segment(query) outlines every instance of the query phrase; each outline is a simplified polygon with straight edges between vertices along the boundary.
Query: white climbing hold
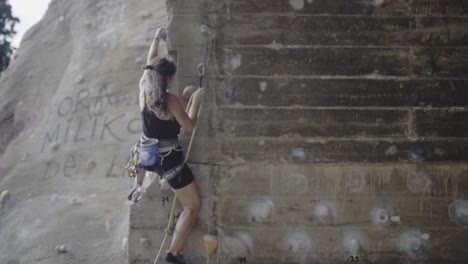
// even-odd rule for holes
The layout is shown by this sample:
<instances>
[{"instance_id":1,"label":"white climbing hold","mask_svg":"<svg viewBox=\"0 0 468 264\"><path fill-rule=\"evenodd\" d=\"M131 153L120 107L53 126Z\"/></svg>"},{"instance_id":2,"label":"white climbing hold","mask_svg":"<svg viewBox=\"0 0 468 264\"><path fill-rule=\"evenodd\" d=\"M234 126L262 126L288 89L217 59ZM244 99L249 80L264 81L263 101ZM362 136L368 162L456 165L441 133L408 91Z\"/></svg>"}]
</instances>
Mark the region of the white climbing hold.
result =
<instances>
[{"instance_id":1,"label":"white climbing hold","mask_svg":"<svg viewBox=\"0 0 468 264\"><path fill-rule=\"evenodd\" d=\"M456 224L464 227L468 227L468 200L456 200L449 205L448 212L450 220Z\"/></svg>"},{"instance_id":2,"label":"white climbing hold","mask_svg":"<svg viewBox=\"0 0 468 264\"><path fill-rule=\"evenodd\" d=\"M386 223L388 221L389 217L388 212L384 209L377 209L376 212L375 217L377 222L382 223Z\"/></svg>"},{"instance_id":3,"label":"white climbing hold","mask_svg":"<svg viewBox=\"0 0 468 264\"><path fill-rule=\"evenodd\" d=\"M232 257L241 257L248 256L249 254L249 250L246 244L240 239L236 237L228 236L227 236L223 238L221 247L224 253Z\"/></svg>"},{"instance_id":4,"label":"white climbing hold","mask_svg":"<svg viewBox=\"0 0 468 264\"><path fill-rule=\"evenodd\" d=\"M61 144L59 143L61 142L55 142L51 147L52 151L57 151L59 148Z\"/></svg>"},{"instance_id":5,"label":"white climbing hold","mask_svg":"<svg viewBox=\"0 0 468 264\"><path fill-rule=\"evenodd\" d=\"M353 237L349 242L349 246L348 249L351 254L351 256L356 256L360 255L361 247L359 240L357 238Z\"/></svg>"},{"instance_id":6,"label":"white climbing hold","mask_svg":"<svg viewBox=\"0 0 468 264\"><path fill-rule=\"evenodd\" d=\"M280 43L277 43L274 39L270 44L266 45L266 48L269 48L275 50L280 50L286 47L282 44Z\"/></svg>"},{"instance_id":7,"label":"white climbing hold","mask_svg":"<svg viewBox=\"0 0 468 264\"><path fill-rule=\"evenodd\" d=\"M275 209L274 203L272 201L268 200L266 201L258 201L251 204L248 209L249 220L261 222L266 222L270 221L274 213Z\"/></svg>"},{"instance_id":8,"label":"white climbing hold","mask_svg":"<svg viewBox=\"0 0 468 264\"><path fill-rule=\"evenodd\" d=\"M391 0L371 0L371 2L374 6L379 7L386 7L390 1Z\"/></svg>"},{"instance_id":9,"label":"white climbing hold","mask_svg":"<svg viewBox=\"0 0 468 264\"><path fill-rule=\"evenodd\" d=\"M393 215L393 207L388 204L384 202L381 202L375 206L370 212L371 221L378 227L381 228L388 226L392 221L391 218ZM397 217L393 219L397 220Z\"/></svg>"},{"instance_id":10,"label":"white climbing hold","mask_svg":"<svg viewBox=\"0 0 468 264\"><path fill-rule=\"evenodd\" d=\"M128 238L125 237L124 239L123 237L121 250L125 252L127 252L128 248Z\"/></svg>"},{"instance_id":11,"label":"white climbing hold","mask_svg":"<svg viewBox=\"0 0 468 264\"><path fill-rule=\"evenodd\" d=\"M398 150L396 146L394 145L391 146L386 150L385 155L389 156L393 156L393 155L397 154Z\"/></svg>"},{"instance_id":12,"label":"white climbing hold","mask_svg":"<svg viewBox=\"0 0 468 264\"><path fill-rule=\"evenodd\" d=\"M233 71L236 69L241 66L242 62L242 55L238 54L233 56L232 55L230 62L232 72Z\"/></svg>"},{"instance_id":13,"label":"white climbing hold","mask_svg":"<svg viewBox=\"0 0 468 264\"><path fill-rule=\"evenodd\" d=\"M6 203L7 200L10 199L10 194L8 190L4 190L0 195L0 204L2 204Z\"/></svg>"},{"instance_id":14,"label":"white climbing hold","mask_svg":"<svg viewBox=\"0 0 468 264\"><path fill-rule=\"evenodd\" d=\"M265 92L267 89L268 84L264 81L263 81L259 83L260 86L260 90L263 92Z\"/></svg>"},{"instance_id":15,"label":"white climbing hold","mask_svg":"<svg viewBox=\"0 0 468 264\"><path fill-rule=\"evenodd\" d=\"M337 216L337 212L335 204L331 202L327 201L322 201L315 205L315 206L313 210L313 215L317 222L322 223L328 223L333 222L335 221Z\"/></svg>"},{"instance_id":16,"label":"white climbing hold","mask_svg":"<svg viewBox=\"0 0 468 264\"><path fill-rule=\"evenodd\" d=\"M291 234L290 234L286 237L285 241L284 245L285 243L286 250L290 251L296 254L309 252L311 248L311 239L307 235L303 233L296 232Z\"/></svg>"},{"instance_id":17,"label":"white climbing hold","mask_svg":"<svg viewBox=\"0 0 468 264\"><path fill-rule=\"evenodd\" d=\"M204 24L203 23L200 27L200 34L204 37L210 37L212 35L212 31L210 27Z\"/></svg>"},{"instance_id":18,"label":"white climbing hold","mask_svg":"<svg viewBox=\"0 0 468 264\"><path fill-rule=\"evenodd\" d=\"M344 235L343 243L344 247L352 257L356 257L362 255L362 254L367 243L367 238L360 231L356 230L347 230Z\"/></svg>"},{"instance_id":19,"label":"white climbing hold","mask_svg":"<svg viewBox=\"0 0 468 264\"><path fill-rule=\"evenodd\" d=\"M304 0L290 0L289 2L293 9L297 11L303 9L304 5Z\"/></svg>"},{"instance_id":20,"label":"white climbing hold","mask_svg":"<svg viewBox=\"0 0 468 264\"><path fill-rule=\"evenodd\" d=\"M423 235L418 231L410 231L400 235L399 244L401 250L407 253L412 256L418 255L419 254L423 252L424 244L424 243L421 237Z\"/></svg>"},{"instance_id":21,"label":"white climbing hold","mask_svg":"<svg viewBox=\"0 0 468 264\"><path fill-rule=\"evenodd\" d=\"M426 233L421 235L421 239L425 240L429 240L430 236L430 235Z\"/></svg>"},{"instance_id":22,"label":"white climbing hold","mask_svg":"<svg viewBox=\"0 0 468 264\"><path fill-rule=\"evenodd\" d=\"M62 254L63 253L67 253L68 251L67 247L64 245L57 245L55 249L57 252Z\"/></svg>"}]
</instances>

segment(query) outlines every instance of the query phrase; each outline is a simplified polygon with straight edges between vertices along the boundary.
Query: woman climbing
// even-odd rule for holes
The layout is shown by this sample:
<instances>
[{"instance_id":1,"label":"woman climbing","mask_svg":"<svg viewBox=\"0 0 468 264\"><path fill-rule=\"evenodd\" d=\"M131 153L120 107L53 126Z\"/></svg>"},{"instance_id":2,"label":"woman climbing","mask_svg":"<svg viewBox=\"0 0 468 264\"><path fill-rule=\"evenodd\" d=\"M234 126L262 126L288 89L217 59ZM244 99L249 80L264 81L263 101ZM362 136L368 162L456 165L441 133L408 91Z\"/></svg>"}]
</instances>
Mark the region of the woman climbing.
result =
<instances>
[{"instance_id":1,"label":"woman climbing","mask_svg":"<svg viewBox=\"0 0 468 264\"><path fill-rule=\"evenodd\" d=\"M143 125L143 135L140 144L144 144L147 141L158 141L160 161L156 165L145 167L137 176L137 183L140 189L143 182L145 171L156 171L166 179L176 196L183 206L183 210L177 221L173 236L172 242L165 258L167 262L181 264L185 263L181 252L197 217L200 207L200 196L198 187L190 168L184 163L183 150L178 138L181 128L185 131L192 132L197 121L197 113L203 98L203 91L200 89L193 93L191 106L186 114L178 97L170 92L176 72L176 66L174 62L166 58L158 56L159 41L165 34L165 28L158 28L150 48L147 60L147 65L143 67L144 71L139 84L140 93L139 102Z\"/></svg>"}]
</instances>

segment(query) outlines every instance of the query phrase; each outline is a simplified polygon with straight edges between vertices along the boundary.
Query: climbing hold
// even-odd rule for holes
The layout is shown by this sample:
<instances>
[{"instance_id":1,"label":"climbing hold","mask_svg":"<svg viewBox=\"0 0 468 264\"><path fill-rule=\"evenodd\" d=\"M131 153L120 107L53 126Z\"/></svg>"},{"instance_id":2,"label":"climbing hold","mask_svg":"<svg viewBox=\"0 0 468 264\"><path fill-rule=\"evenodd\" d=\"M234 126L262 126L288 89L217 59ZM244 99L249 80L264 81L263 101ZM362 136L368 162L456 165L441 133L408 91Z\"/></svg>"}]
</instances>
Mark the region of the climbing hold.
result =
<instances>
[{"instance_id":1,"label":"climbing hold","mask_svg":"<svg viewBox=\"0 0 468 264\"><path fill-rule=\"evenodd\" d=\"M274 213L275 209L274 203L272 201L268 200L266 201L258 201L253 203L249 206L248 211L249 219L253 221L263 222L267 222L270 221Z\"/></svg>"},{"instance_id":2,"label":"climbing hold","mask_svg":"<svg viewBox=\"0 0 468 264\"><path fill-rule=\"evenodd\" d=\"M267 86L268 86L267 82L263 81L259 83L260 89L263 93L264 92L267 90Z\"/></svg>"},{"instance_id":3,"label":"climbing hold","mask_svg":"<svg viewBox=\"0 0 468 264\"><path fill-rule=\"evenodd\" d=\"M200 27L200 34L204 37L208 37L212 36L212 31L210 27L204 24L203 23Z\"/></svg>"},{"instance_id":4,"label":"climbing hold","mask_svg":"<svg viewBox=\"0 0 468 264\"><path fill-rule=\"evenodd\" d=\"M347 230L344 236L343 243L344 247L352 257L356 257L361 255L364 250L364 248L367 243L367 239L360 231L354 230Z\"/></svg>"},{"instance_id":5,"label":"climbing hold","mask_svg":"<svg viewBox=\"0 0 468 264\"><path fill-rule=\"evenodd\" d=\"M306 253L310 251L311 245L311 240L308 236L303 233L296 232L287 236L285 240L285 246L287 250L292 252L296 254L301 253Z\"/></svg>"},{"instance_id":6,"label":"climbing hold","mask_svg":"<svg viewBox=\"0 0 468 264\"><path fill-rule=\"evenodd\" d=\"M1 205L5 204L8 199L10 199L10 194L8 190L4 190L0 195L0 204L3 204Z\"/></svg>"},{"instance_id":7,"label":"climbing hold","mask_svg":"<svg viewBox=\"0 0 468 264\"><path fill-rule=\"evenodd\" d=\"M459 226L468 227L468 200L456 200L449 205L448 211L450 220Z\"/></svg>"},{"instance_id":8,"label":"climbing hold","mask_svg":"<svg viewBox=\"0 0 468 264\"><path fill-rule=\"evenodd\" d=\"M324 205L321 205L317 207L317 215L322 218L328 218L330 213L329 214L329 209L328 207Z\"/></svg>"},{"instance_id":9,"label":"climbing hold","mask_svg":"<svg viewBox=\"0 0 468 264\"><path fill-rule=\"evenodd\" d=\"M390 1L391 0L371 0L371 2L374 6L384 8L382 7L386 7Z\"/></svg>"},{"instance_id":10,"label":"climbing hold","mask_svg":"<svg viewBox=\"0 0 468 264\"><path fill-rule=\"evenodd\" d=\"M237 237L231 236L227 236L223 238L222 242L221 247L224 253L232 257L244 257L249 255L250 251L247 245L244 241Z\"/></svg>"},{"instance_id":11,"label":"climbing hold","mask_svg":"<svg viewBox=\"0 0 468 264\"><path fill-rule=\"evenodd\" d=\"M59 148L61 144L59 143L61 142L54 142L56 143L52 144L52 148L51 146L52 151L57 151Z\"/></svg>"},{"instance_id":12,"label":"climbing hold","mask_svg":"<svg viewBox=\"0 0 468 264\"><path fill-rule=\"evenodd\" d=\"M304 5L304 0L289 0L289 2L293 9L297 11L303 9Z\"/></svg>"},{"instance_id":13,"label":"climbing hold","mask_svg":"<svg viewBox=\"0 0 468 264\"><path fill-rule=\"evenodd\" d=\"M400 223L400 216L391 216L390 220L393 222L398 223Z\"/></svg>"},{"instance_id":14,"label":"climbing hold","mask_svg":"<svg viewBox=\"0 0 468 264\"><path fill-rule=\"evenodd\" d=\"M326 201L320 201L315 207L313 213L314 218L320 223L329 223L335 221L336 217L336 207L333 203Z\"/></svg>"},{"instance_id":15,"label":"climbing hold","mask_svg":"<svg viewBox=\"0 0 468 264\"><path fill-rule=\"evenodd\" d=\"M424 243L426 239L423 239L424 235L425 234L421 234L421 232L417 231L410 231L400 235L399 242L400 249L405 252L412 256L414 256L418 255L422 253L424 249Z\"/></svg>"},{"instance_id":16,"label":"climbing hold","mask_svg":"<svg viewBox=\"0 0 468 264\"><path fill-rule=\"evenodd\" d=\"M385 155L389 156L393 156L393 155L397 154L398 150L396 146L394 145L391 146L386 150Z\"/></svg>"},{"instance_id":17,"label":"climbing hold","mask_svg":"<svg viewBox=\"0 0 468 264\"><path fill-rule=\"evenodd\" d=\"M375 217L377 221L377 222L382 223L386 223L388 221L389 217L387 211L384 209L377 209Z\"/></svg>"},{"instance_id":18,"label":"climbing hold","mask_svg":"<svg viewBox=\"0 0 468 264\"><path fill-rule=\"evenodd\" d=\"M218 246L218 241L217 237L216 237L212 235L204 235L203 240L204 238L204 246L208 254L211 254L215 252Z\"/></svg>"},{"instance_id":19,"label":"climbing hold","mask_svg":"<svg viewBox=\"0 0 468 264\"><path fill-rule=\"evenodd\" d=\"M230 101L234 101L235 96L236 98L237 92L237 86L234 84L229 84L226 88L226 96Z\"/></svg>"},{"instance_id":20,"label":"climbing hold","mask_svg":"<svg viewBox=\"0 0 468 264\"><path fill-rule=\"evenodd\" d=\"M348 249L352 256L358 256L360 253L361 247L360 243L358 239L353 237L349 242L349 246Z\"/></svg>"},{"instance_id":21,"label":"climbing hold","mask_svg":"<svg viewBox=\"0 0 468 264\"><path fill-rule=\"evenodd\" d=\"M430 237L430 235L426 233L421 235L421 239L426 240L428 240Z\"/></svg>"},{"instance_id":22,"label":"climbing hold","mask_svg":"<svg viewBox=\"0 0 468 264\"><path fill-rule=\"evenodd\" d=\"M291 159L295 161L305 161L306 159L306 154L304 148L295 148L297 149L293 149L291 153Z\"/></svg>"},{"instance_id":23,"label":"climbing hold","mask_svg":"<svg viewBox=\"0 0 468 264\"><path fill-rule=\"evenodd\" d=\"M122 238L122 248L121 246L122 251L127 252L128 248L128 239L126 236L123 240Z\"/></svg>"},{"instance_id":24,"label":"climbing hold","mask_svg":"<svg viewBox=\"0 0 468 264\"><path fill-rule=\"evenodd\" d=\"M432 183L432 181L424 170L420 168L417 168L409 172L406 178L407 187L411 192L416 193L424 193L429 191L431 187Z\"/></svg>"},{"instance_id":25,"label":"climbing hold","mask_svg":"<svg viewBox=\"0 0 468 264\"><path fill-rule=\"evenodd\" d=\"M56 248L55 248L57 252L62 254L63 253L67 253L68 251L67 247L64 245L58 245L60 246L56 246Z\"/></svg>"},{"instance_id":26,"label":"climbing hold","mask_svg":"<svg viewBox=\"0 0 468 264\"><path fill-rule=\"evenodd\" d=\"M418 145L410 148L410 157L412 160L421 161L425 160L427 155L426 156L426 151L424 147L420 145Z\"/></svg>"},{"instance_id":27,"label":"climbing hold","mask_svg":"<svg viewBox=\"0 0 468 264\"><path fill-rule=\"evenodd\" d=\"M382 202L373 207L370 213L372 223L380 228L382 228L388 226L392 221L393 212L393 208L389 205L386 203Z\"/></svg>"}]
</instances>

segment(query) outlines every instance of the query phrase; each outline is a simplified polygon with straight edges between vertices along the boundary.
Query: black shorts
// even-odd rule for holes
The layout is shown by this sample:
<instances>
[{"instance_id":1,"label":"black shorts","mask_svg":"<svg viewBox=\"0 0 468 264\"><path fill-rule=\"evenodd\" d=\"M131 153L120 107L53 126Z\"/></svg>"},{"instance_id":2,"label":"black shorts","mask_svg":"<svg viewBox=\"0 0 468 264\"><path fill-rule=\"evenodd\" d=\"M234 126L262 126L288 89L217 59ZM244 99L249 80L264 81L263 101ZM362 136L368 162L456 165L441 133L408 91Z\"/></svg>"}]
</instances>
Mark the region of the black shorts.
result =
<instances>
[{"instance_id":1,"label":"black shorts","mask_svg":"<svg viewBox=\"0 0 468 264\"><path fill-rule=\"evenodd\" d=\"M159 171L154 167L144 167L145 170L162 173L171 169L178 166L184 162L184 158L183 151L178 151L174 150L167 156L162 159L162 163ZM168 180L169 185L174 189L180 189L184 187L193 182L194 178L193 174L187 164L184 164L183 168L179 174L170 180ZM167 153L159 153L164 156Z\"/></svg>"}]
</instances>

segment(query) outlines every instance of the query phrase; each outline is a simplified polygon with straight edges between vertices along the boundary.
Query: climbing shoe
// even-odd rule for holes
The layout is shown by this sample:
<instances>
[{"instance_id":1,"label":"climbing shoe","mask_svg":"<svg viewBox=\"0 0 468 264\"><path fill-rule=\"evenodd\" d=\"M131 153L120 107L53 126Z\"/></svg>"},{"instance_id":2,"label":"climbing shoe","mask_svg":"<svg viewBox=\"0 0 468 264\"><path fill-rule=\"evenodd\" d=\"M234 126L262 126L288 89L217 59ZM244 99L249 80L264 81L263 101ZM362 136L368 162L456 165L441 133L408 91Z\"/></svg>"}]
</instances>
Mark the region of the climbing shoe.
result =
<instances>
[{"instance_id":1,"label":"climbing shoe","mask_svg":"<svg viewBox=\"0 0 468 264\"><path fill-rule=\"evenodd\" d=\"M138 201L141 197L144 192L144 187L140 186L138 186L133 188L132 188L128 194L127 198L129 201L138 202Z\"/></svg>"},{"instance_id":2,"label":"climbing shoe","mask_svg":"<svg viewBox=\"0 0 468 264\"><path fill-rule=\"evenodd\" d=\"M130 201L132 201L133 196L135 192L136 192L138 187L137 188L136 186L132 188L129 192L127 196L127 199Z\"/></svg>"},{"instance_id":3,"label":"climbing shoe","mask_svg":"<svg viewBox=\"0 0 468 264\"><path fill-rule=\"evenodd\" d=\"M186 264L185 260L184 259L182 254L175 256L172 253L168 252L170 253L166 253L166 257L165 258L166 262L178 264Z\"/></svg>"}]
</instances>

